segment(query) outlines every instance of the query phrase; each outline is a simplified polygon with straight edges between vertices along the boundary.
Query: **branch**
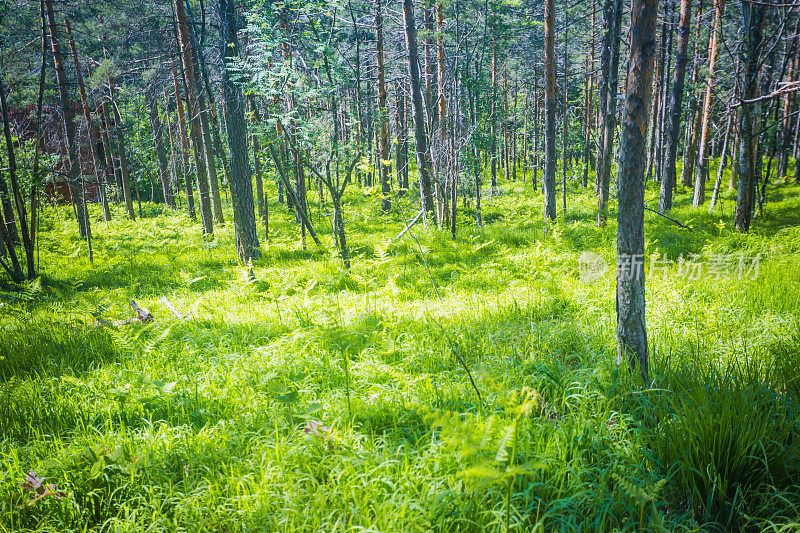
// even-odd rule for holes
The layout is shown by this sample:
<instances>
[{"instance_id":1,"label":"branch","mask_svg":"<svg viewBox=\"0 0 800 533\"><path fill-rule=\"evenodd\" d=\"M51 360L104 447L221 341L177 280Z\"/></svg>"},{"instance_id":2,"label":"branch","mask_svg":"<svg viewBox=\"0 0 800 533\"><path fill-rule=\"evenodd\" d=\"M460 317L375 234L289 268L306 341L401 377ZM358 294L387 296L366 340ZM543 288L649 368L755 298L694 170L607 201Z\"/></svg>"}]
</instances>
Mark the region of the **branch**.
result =
<instances>
[{"instance_id":1,"label":"branch","mask_svg":"<svg viewBox=\"0 0 800 533\"><path fill-rule=\"evenodd\" d=\"M681 227L693 232L692 228L683 224L677 220L645 206L644 209L664 218L669 220Z\"/></svg>"}]
</instances>

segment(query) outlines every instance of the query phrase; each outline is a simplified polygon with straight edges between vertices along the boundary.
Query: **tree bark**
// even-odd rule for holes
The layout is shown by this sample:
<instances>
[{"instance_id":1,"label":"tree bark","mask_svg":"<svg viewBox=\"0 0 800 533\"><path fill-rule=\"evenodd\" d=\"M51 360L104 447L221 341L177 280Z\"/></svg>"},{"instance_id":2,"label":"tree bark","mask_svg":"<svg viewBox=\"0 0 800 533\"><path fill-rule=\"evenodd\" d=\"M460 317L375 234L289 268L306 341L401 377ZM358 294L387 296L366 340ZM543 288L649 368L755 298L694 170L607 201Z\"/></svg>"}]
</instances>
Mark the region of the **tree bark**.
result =
<instances>
[{"instance_id":1,"label":"tree bark","mask_svg":"<svg viewBox=\"0 0 800 533\"><path fill-rule=\"evenodd\" d=\"M622 10L622 0L606 0L604 7L604 26L605 30L602 43L603 49L601 55L601 92L600 109L602 126L600 132L600 147L597 160L597 178L598 206L597 225L601 227L605 225L607 220L609 188L616 125L617 95L619 75L619 63L620 33Z\"/></svg>"},{"instance_id":2,"label":"tree bark","mask_svg":"<svg viewBox=\"0 0 800 533\"><path fill-rule=\"evenodd\" d=\"M20 230L22 234L22 240L26 258L26 270L28 279L34 279L36 276L34 258L34 250L28 225L26 206L21 193L21 189L17 173L17 168L15 151L9 123L9 110L5 94L6 88L2 76L0 76L0 110L3 116L3 131L6 144L8 159L8 171L11 182L13 198L15 203L20 224ZM10 250L13 254L13 243ZM16 255L12 254L12 261Z\"/></svg>"},{"instance_id":3,"label":"tree bark","mask_svg":"<svg viewBox=\"0 0 800 533\"><path fill-rule=\"evenodd\" d=\"M744 65L744 78L741 88L742 93L740 98L743 102L739 112L739 146L738 163L739 187L734 222L735 230L746 233L750 228L751 218L755 200L756 187L758 180L756 172L756 148L758 137L755 133L757 129L757 118L754 112L755 103L746 102L758 96L759 52L762 39L762 26L765 8L763 4L753 4L746 0L742 0L743 26L741 48L742 61Z\"/></svg>"},{"instance_id":4,"label":"tree bark","mask_svg":"<svg viewBox=\"0 0 800 533\"><path fill-rule=\"evenodd\" d=\"M721 30L721 19L724 9L724 0L715 0L713 28L709 46L708 71L704 101L696 167L693 206L698 207L705 202L705 186L708 178L709 146L709 127L711 119L713 99L713 89L716 72L715 72L718 48L717 44Z\"/></svg>"},{"instance_id":5,"label":"tree bark","mask_svg":"<svg viewBox=\"0 0 800 533\"><path fill-rule=\"evenodd\" d=\"M175 58L172 59L172 76L174 88L174 96L175 100L181 149L181 156L185 180L185 184L187 199L187 210L191 219L195 220L196 216L194 197L194 182L192 170L190 166L189 157L190 147L184 108L182 99L177 67Z\"/></svg>"},{"instance_id":6,"label":"tree bark","mask_svg":"<svg viewBox=\"0 0 800 533\"><path fill-rule=\"evenodd\" d=\"M169 164L163 142L163 129L159 114L156 96L147 91L146 97L149 113L150 122L153 133L154 145L158 162L159 178L161 182L163 195L165 203L170 207L175 208L175 202L170 180Z\"/></svg>"},{"instance_id":7,"label":"tree bark","mask_svg":"<svg viewBox=\"0 0 800 533\"><path fill-rule=\"evenodd\" d=\"M384 54L384 45L383 0L374 0L377 49L378 89L379 145L380 152L379 157L379 172L382 195L381 207L383 212L387 213L391 211L391 188L390 177L391 173L389 144L387 96L387 91L385 77Z\"/></svg>"},{"instance_id":8,"label":"tree bark","mask_svg":"<svg viewBox=\"0 0 800 533\"><path fill-rule=\"evenodd\" d=\"M230 159L229 167L231 172L230 184L234 215L237 254L242 262L259 259L261 255L257 233L252 185L252 178L248 150L247 131L244 112L246 103L240 87L231 79L228 64L237 57L239 44L237 35L240 19L232 0L219 0L218 5L220 19L221 45L220 53L226 63L222 71L222 82Z\"/></svg>"},{"instance_id":9,"label":"tree bark","mask_svg":"<svg viewBox=\"0 0 800 533\"><path fill-rule=\"evenodd\" d=\"M46 11L50 29L51 43L51 51L53 56L56 73L56 80L63 116L67 149L70 165L67 179L75 203L79 233L83 237L87 239L87 244L91 249L91 228L85 202L83 184L80 178L80 165L75 136L74 112L69 99L68 85L63 64L62 54L60 49L56 24L51 0L45 0Z\"/></svg>"},{"instance_id":10,"label":"tree bark","mask_svg":"<svg viewBox=\"0 0 800 533\"><path fill-rule=\"evenodd\" d=\"M89 107L82 74L74 40L72 36L71 26L68 20L65 20L66 33L69 41L70 50L73 57L79 91L84 118L86 122L88 142L92 156L94 175L100 190L104 219L106 223L111 219L111 215L106 195L105 185L101 176L105 169L101 169L100 160L92 139L92 126L91 115Z\"/></svg>"},{"instance_id":11,"label":"tree bark","mask_svg":"<svg viewBox=\"0 0 800 533\"><path fill-rule=\"evenodd\" d=\"M422 94L420 81L419 60L416 29L413 10L412 0L403 0L403 9L406 41L409 57L409 70L412 99L412 110L414 117L416 151L420 181L420 190L424 220L426 224L431 214L435 212L432 190L432 165L430 153L428 146Z\"/></svg>"},{"instance_id":12,"label":"tree bark","mask_svg":"<svg viewBox=\"0 0 800 533\"><path fill-rule=\"evenodd\" d=\"M676 61L669 111L669 123L667 133L667 139L665 169L661 182L659 202L659 212L664 213L672 208L673 193L676 182L676 163L679 140L679 136L681 129L681 114L683 101L689 36L691 22L692 0L681 0L680 15Z\"/></svg>"},{"instance_id":13,"label":"tree bark","mask_svg":"<svg viewBox=\"0 0 800 533\"><path fill-rule=\"evenodd\" d=\"M648 351L645 312L644 240L644 199L647 145L648 108L651 98L653 70L656 43L655 30L658 7L658 0L633 0L630 35L631 39L625 105L622 126L620 166L618 181L617 278L616 303L617 313L618 365L625 358L632 372L637 368L646 386L648 379Z\"/></svg>"},{"instance_id":14,"label":"tree bark","mask_svg":"<svg viewBox=\"0 0 800 533\"><path fill-rule=\"evenodd\" d=\"M213 219L209 185L205 143L201 121L203 115L202 110L205 106L204 99L198 92L196 85L197 76L189 31L189 27L186 17L183 0L174 0L181 53L185 83L187 88L188 108L190 118L189 122L197 176L201 220L204 234L209 235L213 234Z\"/></svg>"},{"instance_id":15,"label":"tree bark","mask_svg":"<svg viewBox=\"0 0 800 533\"><path fill-rule=\"evenodd\" d=\"M557 161L556 150L556 76L555 71L556 65L554 39L555 41L555 7L554 0L545 0L544 28L545 42L545 135L545 169L543 178L545 213L545 217L555 220L556 216L555 178Z\"/></svg>"}]
</instances>

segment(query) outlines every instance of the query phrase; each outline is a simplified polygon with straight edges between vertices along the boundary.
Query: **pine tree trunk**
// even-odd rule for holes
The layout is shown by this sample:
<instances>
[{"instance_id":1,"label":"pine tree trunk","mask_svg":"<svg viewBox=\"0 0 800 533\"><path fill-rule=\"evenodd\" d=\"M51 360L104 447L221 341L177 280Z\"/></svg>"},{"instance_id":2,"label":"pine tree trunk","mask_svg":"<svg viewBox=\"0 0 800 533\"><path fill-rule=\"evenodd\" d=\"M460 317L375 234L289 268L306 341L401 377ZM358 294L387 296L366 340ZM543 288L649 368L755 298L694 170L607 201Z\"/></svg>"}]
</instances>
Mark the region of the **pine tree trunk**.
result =
<instances>
[{"instance_id":1,"label":"pine tree trunk","mask_svg":"<svg viewBox=\"0 0 800 533\"><path fill-rule=\"evenodd\" d=\"M545 40L545 134L545 169L543 178L545 213L545 217L555 220L556 216L555 178L557 161L556 150L556 78L555 69L556 65L554 39L555 41L555 9L554 0L545 0L544 30Z\"/></svg>"},{"instance_id":2,"label":"pine tree trunk","mask_svg":"<svg viewBox=\"0 0 800 533\"><path fill-rule=\"evenodd\" d=\"M667 134L666 158L661 185L659 201L659 213L672 209L673 192L676 184L676 163L681 125L681 116L684 92L689 35L691 22L692 0L681 0L677 50L675 69L668 115L669 119Z\"/></svg>"},{"instance_id":3,"label":"pine tree trunk","mask_svg":"<svg viewBox=\"0 0 800 533\"><path fill-rule=\"evenodd\" d=\"M184 76L184 80L187 90L187 105L190 119L189 125L193 147L199 194L201 221L204 235L213 235L213 218L209 186L209 182L203 128L201 124L203 113L204 101L199 94L196 85L197 75L188 24L182 0L175 0L176 15Z\"/></svg>"},{"instance_id":4,"label":"pine tree trunk","mask_svg":"<svg viewBox=\"0 0 800 533\"><path fill-rule=\"evenodd\" d=\"M419 61L416 30L413 11L413 5L411 0L403 0L403 9L406 41L409 57L409 69L412 98L412 109L414 120L417 161L420 178L420 189L422 200L423 215L426 222L431 214L435 212L432 187L432 167L426 132L419 66Z\"/></svg>"},{"instance_id":5,"label":"pine tree trunk","mask_svg":"<svg viewBox=\"0 0 800 533\"><path fill-rule=\"evenodd\" d=\"M739 187L734 222L735 230L746 233L750 227L758 180L756 170L756 160L758 137L754 134L757 130L757 118L754 112L755 104L746 102L758 96L759 54L762 38L762 26L765 8L763 4L751 4L746 0L742 0L743 25L741 50L744 66L744 80L741 86L741 97L742 102L739 119L739 146L738 163Z\"/></svg>"},{"instance_id":6,"label":"pine tree trunk","mask_svg":"<svg viewBox=\"0 0 800 533\"><path fill-rule=\"evenodd\" d=\"M698 11L695 29L693 60L689 94L690 94L689 108L687 114L687 123L686 138L684 144L683 163L682 167L681 182L684 188L692 185L692 178L694 174L694 168L696 157L699 130L701 118L697 93L697 82L700 60L699 55L701 20L702 20L703 0L698 0Z\"/></svg>"},{"instance_id":7,"label":"pine tree trunk","mask_svg":"<svg viewBox=\"0 0 800 533\"><path fill-rule=\"evenodd\" d=\"M127 158L125 140L122 130L122 119L116 102L114 77L109 76L108 81L110 99L112 110L114 117L113 128L118 146L118 156L120 161L121 183L124 200L128 219L134 221L136 217L132 201L131 184L131 180Z\"/></svg>"},{"instance_id":8,"label":"pine tree trunk","mask_svg":"<svg viewBox=\"0 0 800 533\"><path fill-rule=\"evenodd\" d=\"M191 219L196 219L194 196L194 182L189 160L189 153L190 147L184 110L175 58L173 56L172 67L172 76L174 88L174 93L178 123L178 128L180 141L181 153L187 199L187 210Z\"/></svg>"},{"instance_id":9,"label":"pine tree trunk","mask_svg":"<svg viewBox=\"0 0 800 533\"><path fill-rule=\"evenodd\" d=\"M693 203L694 208L702 205L705 200L705 187L708 177L710 121L712 112L714 82L716 75L717 45L721 29L721 19L724 9L724 0L715 0L713 28L709 46L708 72L706 87L697 157Z\"/></svg>"},{"instance_id":10,"label":"pine tree trunk","mask_svg":"<svg viewBox=\"0 0 800 533\"><path fill-rule=\"evenodd\" d=\"M606 224L608 208L609 187L616 126L617 102L617 95L619 75L619 61L620 31L622 11L622 0L606 0L604 7L604 26L605 30L602 43L603 49L601 55L601 90L600 111L602 124L600 131L600 147L597 160L597 178L598 206L597 225L602 227Z\"/></svg>"},{"instance_id":11,"label":"pine tree trunk","mask_svg":"<svg viewBox=\"0 0 800 533\"><path fill-rule=\"evenodd\" d=\"M101 174L105 174L104 169L101 170L100 161L92 139L92 121L82 74L74 40L72 36L71 26L68 20L65 20L66 33L69 43L70 50L73 57L82 108L87 127L87 135L92 157L94 175L100 190L104 220L107 224L111 217L111 215L107 199L105 187Z\"/></svg>"},{"instance_id":12,"label":"pine tree trunk","mask_svg":"<svg viewBox=\"0 0 800 533\"><path fill-rule=\"evenodd\" d=\"M46 11L49 24L51 41L51 51L53 56L56 73L56 80L63 116L66 143L70 166L67 178L76 209L78 226L80 236L87 239L87 244L91 250L91 228L85 202L83 184L80 178L80 164L77 145L73 109L69 99L68 84L64 69L62 55L59 44L57 29L51 0L45 0Z\"/></svg>"},{"instance_id":13,"label":"pine tree trunk","mask_svg":"<svg viewBox=\"0 0 800 533\"><path fill-rule=\"evenodd\" d=\"M13 197L19 219L23 245L26 258L26 270L28 279L33 280L36 276L34 257L34 250L28 223L26 205L22 197L18 176L15 150L9 123L9 110L5 94L6 90L5 83L0 75L0 108L3 118L3 132L5 140L8 158L8 172L11 182Z\"/></svg>"},{"instance_id":14,"label":"pine tree trunk","mask_svg":"<svg viewBox=\"0 0 800 533\"><path fill-rule=\"evenodd\" d=\"M646 387L648 380L648 350L645 314L644 239L644 199L647 143L648 106L651 99L653 68L656 47L655 30L658 7L658 0L633 0L630 36L631 40L625 105L622 123L620 166L618 181L617 276L616 304L617 312L618 365L626 359L632 372L637 368Z\"/></svg>"},{"instance_id":15,"label":"pine tree trunk","mask_svg":"<svg viewBox=\"0 0 800 533\"><path fill-rule=\"evenodd\" d=\"M169 169L169 164L163 142L163 129L159 114L156 97L148 92L146 96L155 149L158 163L159 177L161 182L163 195L165 203L170 207L174 208L175 204L174 197L170 182Z\"/></svg>"},{"instance_id":16,"label":"pine tree trunk","mask_svg":"<svg viewBox=\"0 0 800 533\"><path fill-rule=\"evenodd\" d=\"M221 22L220 26L221 40L220 54L224 59L225 65L222 71L222 82L230 159L229 167L231 172L230 184L234 216L237 255L242 262L258 259L261 255L257 233L253 197L251 169L248 153L247 131L244 111L246 103L240 87L232 79L228 69L229 63L237 58L239 44L237 35L240 19L232 0L219 0L218 5Z\"/></svg>"},{"instance_id":17,"label":"pine tree trunk","mask_svg":"<svg viewBox=\"0 0 800 533\"><path fill-rule=\"evenodd\" d=\"M731 129L733 112L729 112L727 120L723 144L721 152L720 161L717 172L715 183L713 188L712 195L709 205L709 212L713 210L717 202L723 175L727 162L727 154Z\"/></svg>"},{"instance_id":18,"label":"pine tree trunk","mask_svg":"<svg viewBox=\"0 0 800 533\"><path fill-rule=\"evenodd\" d=\"M384 28L383 19L383 0L375 0L374 4L375 10L375 21L377 40L378 96L379 141L380 156L379 168L382 196L381 206L383 213L391 212L391 176L388 123L387 92L385 77L383 32Z\"/></svg>"}]
</instances>

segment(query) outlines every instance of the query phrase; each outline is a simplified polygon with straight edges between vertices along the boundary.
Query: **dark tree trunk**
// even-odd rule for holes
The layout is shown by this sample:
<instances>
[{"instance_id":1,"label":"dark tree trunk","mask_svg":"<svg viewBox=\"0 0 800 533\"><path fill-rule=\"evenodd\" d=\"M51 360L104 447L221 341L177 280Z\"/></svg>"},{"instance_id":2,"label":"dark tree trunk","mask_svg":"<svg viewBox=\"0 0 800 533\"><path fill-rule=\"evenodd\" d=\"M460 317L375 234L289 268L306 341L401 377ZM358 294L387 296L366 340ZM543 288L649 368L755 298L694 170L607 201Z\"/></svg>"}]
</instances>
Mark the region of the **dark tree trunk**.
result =
<instances>
[{"instance_id":1,"label":"dark tree trunk","mask_svg":"<svg viewBox=\"0 0 800 533\"><path fill-rule=\"evenodd\" d=\"M25 203L22 197L20 185L17 174L17 167L13 141L9 123L9 111L5 94L5 81L0 76L0 110L3 116L3 129L9 162L8 163L8 171L11 182L13 196L19 218L23 245L26 257L26 266L28 280L36 277L34 258L34 250L28 226L26 207ZM10 248L12 260L16 257L12 248Z\"/></svg>"},{"instance_id":2,"label":"dark tree trunk","mask_svg":"<svg viewBox=\"0 0 800 533\"><path fill-rule=\"evenodd\" d=\"M742 0L743 27L742 32L741 55L744 66L744 79L742 84L741 105L739 120L739 144L738 165L739 185L737 202L734 220L735 230L746 233L750 226L757 184L756 163L757 143L756 128L757 118L754 112L754 103L748 101L758 96L759 53L762 37L762 25L765 8L763 4L752 4L746 0Z\"/></svg>"},{"instance_id":3,"label":"dark tree trunk","mask_svg":"<svg viewBox=\"0 0 800 533\"><path fill-rule=\"evenodd\" d=\"M74 112L69 100L68 83L65 74L53 9L51 0L45 0L48 21L50 29L51 43L51 50L54 61L60 102L62 108L67 146L70 164L68 176L68 181L76 208L78 227L80 236L85 237L91 250L91 243L90 224L85 203L83 184L80 178L80 165L75 136Z\"/></svg>"},{"instance_id":4,"label":"dark tree trunk","mask_svg":"<svg viewBox=\"0 0 800 533\"><path fill-rule=\"evenodd\" d=\"M388 122L387 95L384 61L384 46L383 0L375 0L374 4L375 10L375 22L377 38L378 97L378 118L380 122L378 130L379 138L379 172L382 194L381 208L384 213L391 212L391 188L390 177L391 173L390 162Z\"/></svg>"},{"instance_id":5,"label":"dark tree trunk","mask_svg":"<svg viewBox=\"0 0 800 533\"><path fill-rule=\"evenodd\" d=\"M230 184L234 215L237 253L241 261L246 262L260 258L259 240L257 234L255 211L253 199L252 178L248 152L247 131L244 112L246 103L240 87L232 79L228 69L227 63L237 58L239 45L237 35L237 31L241 22L232 0L219 0L218 6L220 19L221 41L221 53L226 63L222 71L222 81L230 160L229 166L231 173Z\"/></svg>"},{"instance_id":6,"label":"dark tree trunk","mask_svg":"<svg viewBox=\"0 0 800 533\"><path fill-rule=\"evenodd\" d=\"M555 63L555 9L554 0L545 0L544 30L545 36L545 151L545 169L543 179L545 212L545 216L555 221L556 215L556 200L555 179L557 159L556 152L556 109L557 105Z\"/></svg>"},{"instance_id":7,"label":"dark tree trunk","mask_svg":"<svg viewBox=\"0 0 800 533\"><path fill-rule=\"evenodd\" d=\"M170 180L169 163L164 146L163 137L163 129L159 114L156 96L147 91L146 96L149 112L151 127L153 131L154 145L158 164L159 176L162 186L162 190L165 203L169 206L175 208L175 202Z\"/></svg>"},{"instance_id":8,"label":"dark tree trunk","mask_svg":"<svg viewBox=\"0 0 800 533\"><path fill-rule=\"evenodd\" d=\"M406 41L409 57L409 69L412 98L412 109L414 118L416 151L418 167L420 178L420 189L422 200L423 215L426 222L435 210L432 191L432 165L425 128L424 109L420 79L417 33L414 20L413 5L411 0L403 0L403 7Z\"/></svg>"},{"instance_id":9,"label":"dark tree trunk","mask_svg":"<svg viewBox=\"0 0 800 533\"><path fill-rule=\"evenodd\" d=\"M600 146L597 163L597 181L598 205L597 226L604 226L607 219L609 188L616 125L617 95L619 75L619 55L622 6L621 0L606 0L604 7L604 26L605 30L602 43L601 64L602 77L601 86L600 116L601 120L600 139Z\"/></svg>"},{"instance_id":10,"label":"dark tree trunk","mask_svg":"<svg viewBox=\"0 0 800 533\"><path fill-rule=\"evenodd\" d=\"M645 386L648 379L648 350L645 314L644 239L644 197L647 149L646 138L648 119L648 105L651 99L653 68L656 47L655 29L659 0L633 0L630 35L631 39L625 105L622 126L620 165L618 181L617 278L616 303L617 315L618 365L624 359L628 361L631 371L638 367Z\"/></svg>"},{"instance_id":11,"label":"dark tree trunk","mask_svg":"<svg viewBox=\"0 0 800 533\"><path fill-rule=\"evenodd\" d=\"M693 202L695 208L705 203L705 188L708 177L709 152L709 139L712 110L714 80L718 46L717 45L720 33L721 19L724 8L724 0L715 0L713 29L709 45L708 70L701 125L696 167Z\"/></svg>"},{"instance_id":12,"label":"dark tree trunk","mask_svg":"<svg viewBox=\"0 0 800 533\"><path fill-rule=\"evenodd\" d=\"M676 182L676 163L679 139L681 128L681 114L684 92L687 56L691 20L692 0L681 0L677 50L674 77L672 87L672 93L669 108L669 121L667 136L665 171L662 177L659 202L659 212L664 212L672 208L673 192Z\"/></svg>"}]
</instances>

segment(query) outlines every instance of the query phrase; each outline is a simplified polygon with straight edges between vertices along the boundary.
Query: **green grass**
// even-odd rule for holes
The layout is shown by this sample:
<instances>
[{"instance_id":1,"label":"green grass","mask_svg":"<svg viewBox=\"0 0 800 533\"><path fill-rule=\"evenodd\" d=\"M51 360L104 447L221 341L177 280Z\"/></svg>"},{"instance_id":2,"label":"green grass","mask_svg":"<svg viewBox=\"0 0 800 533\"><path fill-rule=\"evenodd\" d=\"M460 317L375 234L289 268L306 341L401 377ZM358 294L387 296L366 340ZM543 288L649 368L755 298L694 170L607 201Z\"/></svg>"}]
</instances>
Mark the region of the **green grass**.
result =
<instances>
[{"instance_id":1,"label":"green grass","mask_svg":"<svg viewBox=\"0 0 800 533\"><path fill-rule=\"evenodd\" d=\"M460 212L458 238L419 227L398 242L391 242L415 209L405 198L390 216L381 216L377 191L350 190L344 208L354 268L345 273L331 241L330 208L312 203L311 214L326 248L299 245L299 229L282 205L270 205L272 238L251 270L235 262L232 225L217 228L213 241L201 239L199 223L148 204L149 217L129 224L118 207L110 226L95 222L95 265L90 265L68 208L45 209L40 239L41 279L33 284L2 286L0 316L0 531L459 531L504 530L529 531L796 530L800 503L800 247L800 186L771 184L763 213L747 236L732 232L733 197L724 178L720 207L694 210L686 193L677 196L673 216L694 229L690 232L651 213L645 213L646 253L708 260L721 254L762 255L759 279L679 278L676 265L665 277L648 276L647 290L652 382L644 389L616 364L614 273L588 285L579 280L577 256L591 249L614 264L616 207L612 205L607 228L594 227L596 199L572 182L567 215L545 228L541 195L520 181L502 183L502 195L484 198L484 228L475 227L470 209ZM19 487L31 469L66 495L28 503L34 494ZM131 317L130 299L152 310L156 323L99 328L95 315L110 321ZM165 296L190 318L176 321L161 301ZM483 399L480 403L456 354L470 369ZM313 419L328 427L317 436L303 431ZM645 202L656 207L658 190L650 186Z\"/></svg>"}]
</instances>

